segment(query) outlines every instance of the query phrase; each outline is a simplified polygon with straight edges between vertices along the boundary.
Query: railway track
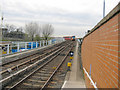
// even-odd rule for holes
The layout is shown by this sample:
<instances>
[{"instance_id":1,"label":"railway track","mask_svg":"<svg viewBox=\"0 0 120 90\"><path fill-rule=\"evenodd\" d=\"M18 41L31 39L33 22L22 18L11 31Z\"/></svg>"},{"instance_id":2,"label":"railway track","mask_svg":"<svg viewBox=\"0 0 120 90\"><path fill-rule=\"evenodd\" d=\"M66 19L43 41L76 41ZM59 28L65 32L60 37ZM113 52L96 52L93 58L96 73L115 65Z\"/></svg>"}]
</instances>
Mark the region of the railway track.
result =
<instances>
[{"instance_id":1,"label":"railway track","mask_svg":"<svg viewBox=\"0 0 120 90\"><path fill-rule=\"evenodd\" d=\"M35 54L36 57L31 58L30 56L30 58L19 61L16 62L9 65L9 68L7 68L0 72L1 75L3 76L2 79L7 77L11 74L13 74L13 73L22 69L32 64L38 60L38 59L42 59L44 56L48 55L58 49L60 48L58 47L56 48L55 48L46 52L46 53L39 55L36 56ZM16 64L17 64L17 65L16 66ZM8 65L7 64L7 66L8 66ZM11 67L10 68L10 66L11 66Z\"/></svg>"},{"instance_id":2,"label":"railway track","mask_svg":"<svg viewBox=\"0 0 120 90\"><path fill-rule=\"evenodd\" d=\"M60 89L61 88L64 81L64 79L67 72L67 62L69 61L65 59L68 57L68 55L71 49L74 47L70 48L67 52L64 53L64 54L61 54L61 55L64 55L63 58L62 57L60 62L56 68L47 81L46 81L46 83L41 87L41 90L47 89L47 88L56 88L57 89L59 88ZM65 54L65 55L64 54Z\"/></svg>"},{"instance_id":3,"label":"railway track","mask_svg":"<svg viewBox=\"0 0 120 90\"><path fill-rule=\"evenodd\" d=\"M10 89L11 87L9 88L9 86L8 87L6 87L8 84L11 83L11 79L12 81L16 79L16 77L23 75L23 77L22 77L17 80L17 82L22 80L22 79L24 77L25 78L27 76L27 74L29 75L29 71L31 71L34 72L34 68L37 68L39 66L43 67L44 64L44 62L47 63L48 61L44 61L45 59L48 59L48 57L52 57L50 60L52 60L52 58L56 57L56 55L58 55L58 53L57 52L63 50L65 48L65 46L62 46L61 48L57 48L54 50L55 51L50 54L51 54L41 59L40 58L37 58L37 59L40 59L40 60L39 60L24 68L24 69L20 70L17 72L13 74L12 74L8 77L7 78L3 79L0 81L2 83L2 82L5 82L6 84L3 85L3 87L9 88ZM27 71L27 74L24 74ZM56 54L55 56L52 55ZM8 83L6 83L7 81ZM14 86L13 84L12 86ZM41 63L41 62L43 62ZM67 47L67 46L66 46ZM57 53L57 54L56 54ZM28 62L27 62L28 63ZM47 66L47 65L46 65Z\"/></svg>"},{"instance_id":4,"label":"railway track","mask_svg":"<svg viewBox=\"0 0 120 90\"><path fill-rule=\"evenodd\" d=\"M2 68L1 66L0 69L2 69L2 71L0 73L2 75L2 79L7 77L11 74L12 74L17 71L24 68L29 65L32 64L37 61L37 60L42 58L46 56L47 55L48 55L61 47L61 45L58 45L58 46L54 48L52 46L52 49L49 49L42 52L43 53L39 52L42 54L37 53L33 55L31 55L28 57L29 56L22 58L24 59L19 59L13 62L3 65L2 64Z\"/></svg>"}]
</instances>

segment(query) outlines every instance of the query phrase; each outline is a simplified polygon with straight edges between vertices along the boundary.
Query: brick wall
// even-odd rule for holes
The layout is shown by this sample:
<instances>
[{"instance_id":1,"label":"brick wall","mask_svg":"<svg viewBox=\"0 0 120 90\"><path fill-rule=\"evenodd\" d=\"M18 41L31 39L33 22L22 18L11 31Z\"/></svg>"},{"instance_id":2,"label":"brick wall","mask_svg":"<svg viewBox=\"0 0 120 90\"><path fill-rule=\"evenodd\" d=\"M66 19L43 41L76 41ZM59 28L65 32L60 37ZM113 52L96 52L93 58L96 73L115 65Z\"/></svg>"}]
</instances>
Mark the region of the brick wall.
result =
<instances>
[{"instance_id":1,"label":"brick wall","mask_svg":"<svg viewBox=\"0 0 120 90\"><path fill-rule=\"evenodd\" d=\"M118 82L119 85L118 86L120 89L120 15L119 13L118 20L119 25L118 28L119 28L118 35L118 41L119 39L118 43L119 47L118 48L119 53L118 54L118 63L119 61L118 68L119 68L118 71L119 71L118 74L119 75L118 78L119 81Z\"/></svg>"},{"instance_id":2,"label":"brick wall","mask_svg":"<svg viewBox=\"0 0 120 90\"><path fill-rule=\"evenodd\" d=\"M106 20L102 20L99 24L99 25L94 27L97 29L93 29L93 30L90 34L86 35L83 39L82 48L82 57L83 67L88 71L86 72L90 72L90 63L91 65L91 77L93 80L93 81L97 83L97 87L100 88L118 88L118 83L120 79L117 79L120 77L119 75L120 71L118 71L118 67L120 63L118 65L118 56L120 61L120 51L119 49L120 45L120 12L118 8L117 8L118 12L116 14L116 10L115 12L113 11L117 9L115 7L112 12L114 12L111 17L111 11L104 19ZM92 88L93 86L91 85L89 80L85 74L85 79L87 88ZM119 3L117 7L119 6L120 6L120 3ZM117 52L119 51L119 53ZM103 21L105 22L102 22Z\"/></svg>"}]
</instances>

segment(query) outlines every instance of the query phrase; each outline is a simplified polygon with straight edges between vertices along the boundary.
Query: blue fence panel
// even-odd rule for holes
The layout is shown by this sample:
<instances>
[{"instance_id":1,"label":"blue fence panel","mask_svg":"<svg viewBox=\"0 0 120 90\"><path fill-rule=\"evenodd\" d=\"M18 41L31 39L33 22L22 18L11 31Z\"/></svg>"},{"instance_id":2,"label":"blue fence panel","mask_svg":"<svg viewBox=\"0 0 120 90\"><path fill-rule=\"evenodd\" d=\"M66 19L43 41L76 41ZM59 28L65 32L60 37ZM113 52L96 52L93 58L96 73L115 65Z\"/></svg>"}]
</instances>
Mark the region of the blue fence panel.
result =
<instances>
[{"instance_id":1,"label":"blue fence panel","mask_svg":"<svg viewBox=\"0 0 120 90\"><path fill-rule=\"evenodd\" d=\"M33 42L33 48L36 48L36 42ZM29 42L28 45L29 48L31 48L31 42ZM37 48L39 46L38 42L37 44Z\"/></svg>"}]
</instances>

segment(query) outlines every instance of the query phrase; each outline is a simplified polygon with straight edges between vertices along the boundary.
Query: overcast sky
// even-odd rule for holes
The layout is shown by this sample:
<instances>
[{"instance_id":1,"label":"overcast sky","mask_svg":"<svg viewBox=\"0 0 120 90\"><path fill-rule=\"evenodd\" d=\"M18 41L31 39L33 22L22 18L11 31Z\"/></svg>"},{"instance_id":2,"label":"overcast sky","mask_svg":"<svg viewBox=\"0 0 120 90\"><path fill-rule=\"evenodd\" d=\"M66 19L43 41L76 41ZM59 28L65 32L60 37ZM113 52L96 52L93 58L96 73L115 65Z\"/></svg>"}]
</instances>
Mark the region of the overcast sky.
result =
<instances>
[{"instance_id":1,"label":"overcast sky","mask_svg":"<svg viewBox=\"0 0 120 90\"><path fill-rule=\"evenodd\" d=\"M4 17L4 24L13 24L19 27L19 26L23 26L24 27L26 23L28 23L32 21L35 21L39 23L40 24L45 24L47 23L52 24L55 30L54 31L54 36L55 36L74 35L78 37L82 37L84 36L86 31L93 28L103 17L103 0L0 0L0 3ZM106 0L106 14L107 14L117 5L120 0ZM0 12L1 14L1 10Z\"/></svg>"}]
</instances>

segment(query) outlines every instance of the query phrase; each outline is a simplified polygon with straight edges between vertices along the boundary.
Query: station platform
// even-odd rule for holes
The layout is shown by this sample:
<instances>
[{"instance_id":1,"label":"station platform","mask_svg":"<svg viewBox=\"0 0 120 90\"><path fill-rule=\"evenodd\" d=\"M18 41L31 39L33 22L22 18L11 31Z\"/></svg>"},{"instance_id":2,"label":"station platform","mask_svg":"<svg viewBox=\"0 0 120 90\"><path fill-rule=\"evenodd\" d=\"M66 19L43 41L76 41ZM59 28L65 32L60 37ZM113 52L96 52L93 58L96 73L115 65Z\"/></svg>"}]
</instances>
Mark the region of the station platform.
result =
<instances>
[{"instance_id":1,"label":"station platform","mask_svg":"<svg viewBox=\"0 0 120 90\"><path fill-rule=\"evenodd\" d=\"M10 62L15 61L18 59L31 55L35 53L40 52L38 51L44 49L49 48L62 42L59 42L55 44L51 44L46 46L35 48L30 50L26 50L21 52L18 52L11 54L1 57L0 58L0 65L5 64Z\"/></svg>"},{"instance_id":2,"label":"station platform","mask_svg":"<svg viewBox=\"0 0 120 90\"><path fill-rule=\"evenodd\" d=\"M78 42L76 42L76 45L73 58L72 62L71 71L68 71L66 76L65 79L64 83L62 87L62 90L66 89L64 90L68 89L73 88L71 89L76 88L80 88L78 89L82 88L86 88L85 84L84 75L83 77L83 72L80 68L80 56L78 54Z\"/></svg>"}]
</instances>

